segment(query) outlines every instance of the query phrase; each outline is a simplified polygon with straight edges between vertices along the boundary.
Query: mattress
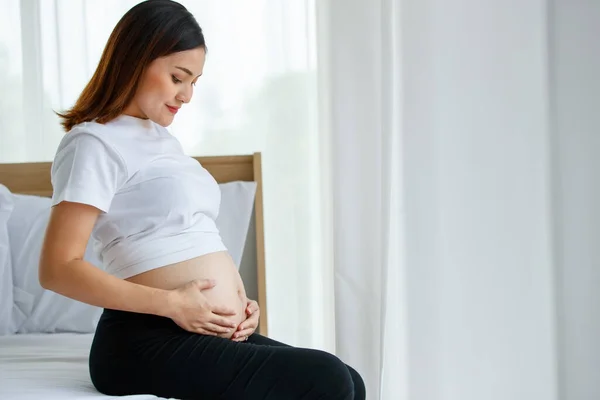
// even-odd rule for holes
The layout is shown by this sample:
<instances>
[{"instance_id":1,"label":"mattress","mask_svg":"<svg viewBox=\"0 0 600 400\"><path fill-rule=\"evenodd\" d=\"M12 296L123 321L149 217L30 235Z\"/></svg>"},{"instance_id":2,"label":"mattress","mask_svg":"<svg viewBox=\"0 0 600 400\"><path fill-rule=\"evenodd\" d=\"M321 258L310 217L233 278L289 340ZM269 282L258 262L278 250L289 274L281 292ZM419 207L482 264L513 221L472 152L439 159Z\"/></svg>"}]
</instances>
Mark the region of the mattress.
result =
<instances>
[{"instance_id":1,"label":"mattress","mask_svg":"<svg viewBox=\"0 0 600 400\"><path fill-rule=\"evenodd\" d=\"M5 336L0 336L0 399L7 400L43 399L48 400L74 400L105 399L114 397L100 394L92 385L88 368L88 356L93 334L81 334L63 333L61 334L28 334ZM120 399L134 400L160 399L151 395L130 396L118 397Z\"/></svg>"}]
</instances>

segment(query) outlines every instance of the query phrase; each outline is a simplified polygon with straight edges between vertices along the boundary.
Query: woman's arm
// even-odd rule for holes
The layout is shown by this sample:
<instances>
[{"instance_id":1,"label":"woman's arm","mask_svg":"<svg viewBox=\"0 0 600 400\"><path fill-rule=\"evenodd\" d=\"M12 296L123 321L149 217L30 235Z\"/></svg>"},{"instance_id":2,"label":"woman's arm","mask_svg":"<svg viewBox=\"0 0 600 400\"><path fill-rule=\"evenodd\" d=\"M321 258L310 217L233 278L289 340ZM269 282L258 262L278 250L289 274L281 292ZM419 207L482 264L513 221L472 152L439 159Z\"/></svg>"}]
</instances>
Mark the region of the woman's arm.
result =
<instances>
[{"instance_id":1,"label":"woman's arm","mask_svg":"<svg viewBox=\"0 0 600 400\"><path fill-rule=\"evenodd\" d=\"M153 314L171 318L180 326L188 331L210 335L228 332L237 325L225 317L229 315L236 315L235 310L211 306L201 292L215 286L215 282L207 280L190 282L182 287L174 290L163 290L132 283L115 277L83 260L88 241L100 211L95 207L79 203L63 201L52 209L43 244L39 268L39 278L41 286L70 298L99 307L140 313Z\"/></svg>"},{"instance_id":2,"label":"woman's arm","mask_svg":"<svg viewBox=\"0 0 600 400\"><path fill-rule=\"evenodd\" d=\"M99 307L165 316L172 315L172 292L135 284L115 277L83 260L87 244L100 210L94 207L78 203L62 202L52 209L42 249L39 270L40 284L46 289L51 290L70 298Z\"/></svg>"}]
</instances>

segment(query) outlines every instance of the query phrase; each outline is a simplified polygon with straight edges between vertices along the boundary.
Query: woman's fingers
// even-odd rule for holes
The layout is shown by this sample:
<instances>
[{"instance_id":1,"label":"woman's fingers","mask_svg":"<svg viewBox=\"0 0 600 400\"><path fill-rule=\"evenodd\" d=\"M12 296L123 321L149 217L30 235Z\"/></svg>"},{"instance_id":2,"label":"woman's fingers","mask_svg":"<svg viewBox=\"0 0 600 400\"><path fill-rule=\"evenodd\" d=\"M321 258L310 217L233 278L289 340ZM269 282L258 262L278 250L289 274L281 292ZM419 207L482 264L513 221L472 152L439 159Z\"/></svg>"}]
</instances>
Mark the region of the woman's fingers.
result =
<instances>
[{"instance_id":1,"label":"woman's fingers","mask_svg":"<svg viewBox=\"0 0 600 400\"><path fill-rule=\"evenodd\" d=\"M259 307L257 302L253 300L250 300L247 305L246 309L246 313L249 315L250 315L259 310Z\"/></svg>"},{"instance_id":2,"label":"woman's fingers","mask_svg":"<svg viewBox=\"0 0 600 400\"><path fill-rule=\"evenodd\" d=\"M242 342L247 340L249 336L250 336L254 333L255 329L252 328L248 328L237 332L232 336L232 340Z\"/></svg>"},{"instance_id":3,"label":"woman's fingers","mask_svg":"<svg viewBox=\"0 0 600 400\"><path fill-rule=\"evenodd\" d=\"M239 341L244 341L246 340L248 336L252 335L254 333L254 329L244 329L244 330L236 332L231 339Z\"/></svg>"},{"instance_id":4,"label":"woman's fingers","mask_svg":"<svg viewBox=\"0 0 600 400\"><path fill-rule=\"evenodd\" d=\"M258 316L254 315L252 315L238 326L237 330L239 331L243 331L248 329L252 329L253 330L257 328L258 324Z\"/></svg>"},{"instance_id":5,"label":"woman's fingers","mask_svg":"<svg viewBox=\"0 0 600 400\"><path fill-rule=\"evenodd\" d=\"M237 312L231 308L227 307L215 306L210 307L210 308L213 313L216 314L223 316L232 316L237 314Z\"/></svg>"},{"instance_id":6,"label":"woman's fingers","mask_svg":"<svg viewBox=\"0 0 600 400\"><path fill-rule=\"evenodd\" d=\"M213 314L213 316L209 322L208 320L209 323L223 327L228 328L236 328L237 325L233 322L226 318L216 315Z\"/></svg>"},{"instance_id":7,"label":"woman's fingers","mask_svg":"<svg viewBox=\"0 0 600 400\"><path fill-rule=\"evenodd\" d=\"M254 333L258 325L258 315L253 313L248 319L238 326L237 332L234 333L233 337L234 339L247 337Z\"/></svg>"},{"instance_id":8,"label":"woman's fingers","mask_svg":"<svg viewBox=\"0 0 600 400\"><path fill-rule=\"evenodd\" d=\"M207 323L203 328L203 329L217 333L222 333L220 334L229 333L234 329L234 326L226 327L211 323Z\"/></svg>"}]
</instances>

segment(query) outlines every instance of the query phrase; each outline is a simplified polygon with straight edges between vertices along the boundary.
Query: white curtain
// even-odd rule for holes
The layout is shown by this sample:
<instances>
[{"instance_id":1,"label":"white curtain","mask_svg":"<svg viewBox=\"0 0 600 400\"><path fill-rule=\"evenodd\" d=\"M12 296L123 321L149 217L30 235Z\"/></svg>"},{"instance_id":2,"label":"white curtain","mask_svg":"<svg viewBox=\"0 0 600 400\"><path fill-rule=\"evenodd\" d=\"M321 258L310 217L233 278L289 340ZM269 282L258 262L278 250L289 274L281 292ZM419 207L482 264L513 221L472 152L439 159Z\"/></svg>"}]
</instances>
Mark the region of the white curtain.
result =
<instances>
[{"instance_id":1,"label":"white curtain","mask_svg":"<svg viewBox=\"0 0 600 400\"><path fill-rule=\"evenodd\" d=\"M170 129L181 141L187 153L194 156L263 153L264 192L269 336L293 344L333 351L333 314L332 297L325 283L329 268L324 243L326 225L321 225L321 167L316 66L314 0L219 0L183 0L183 4L192 12L204 30L209 51L203 77L199 81L192 103L183 108ZM138 0L0 0L0 162L50 161L63 134L53 110L63 110L71 106L93 72L109 34L120 17Z\"/></svg>"},{"instance_id":2,"label":"white curtain","mask_svg":"<svg viewBox=\"0 0 600 400\"><path fill-rule=\"evenodd\" d=\"M335 273L336 346L338 355L364 373L370 400L559 399L562 364L558 356L553 236L553 190L555 166L550 145L552 130L549 84L554 66L549 65L548 26L549 4L546 0L493 2L426 0L330 0L319 3L319 58L326 86L325 121L330 137Z\"/></svg>"},{"instance_id":3,"label":"white curtain","mask_svg":"<svg viewBox=\"0 0 600 400\"><path fill-rule=\"evenodd\" d=\"M401 72L400 0L330 0L318 4L319 62L323 77L320 88L325 96L322 123L330 134L329 152L331 157L331 170L335 273L336 353L361 373L366 382L368 399L406 399L408 391L405 300L402 220L404 208L400 190L402 186L402 146L400 138L402 121Z\"/></svg>"}]
</instances>

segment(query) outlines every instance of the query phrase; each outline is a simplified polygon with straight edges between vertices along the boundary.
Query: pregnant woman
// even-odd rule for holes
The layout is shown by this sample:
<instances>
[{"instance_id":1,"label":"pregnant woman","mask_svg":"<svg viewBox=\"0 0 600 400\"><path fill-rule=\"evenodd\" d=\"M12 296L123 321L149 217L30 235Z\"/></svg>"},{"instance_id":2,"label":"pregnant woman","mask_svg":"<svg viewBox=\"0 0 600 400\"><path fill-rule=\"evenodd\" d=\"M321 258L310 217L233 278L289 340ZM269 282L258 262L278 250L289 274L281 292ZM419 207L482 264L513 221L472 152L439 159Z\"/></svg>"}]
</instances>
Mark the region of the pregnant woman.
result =
<instances>
[{"instance_id":1,"label":"pregnant woman","mask_svg":"<svg viewBox=\"0 0 600 400\"><path fill-rule=\"evenodd\" d=\"M365 399L365 387L360 375L333 355L322 351L290 347L254 333L261 313L256 302L248 299L239 273L222 242L215 223L220 204L219 186L210 174L194 159L185 155L178 140L166 130L182 106L191 100L195 83L202 74L206 51L204 36L194 17L180 4L167 0L148 0L137 5L125 14L112 32L95 73L72 108L60 114L66 133L59 146L52 166L53 206L40 261L40 281L43 287L80 301L104 308L90 352L90 375L97 390L108 395L150 394L168 398L191 399ZM100 254L104 268L97 268L82 259L90 236Z\"/></svg>"}]
</instances>

